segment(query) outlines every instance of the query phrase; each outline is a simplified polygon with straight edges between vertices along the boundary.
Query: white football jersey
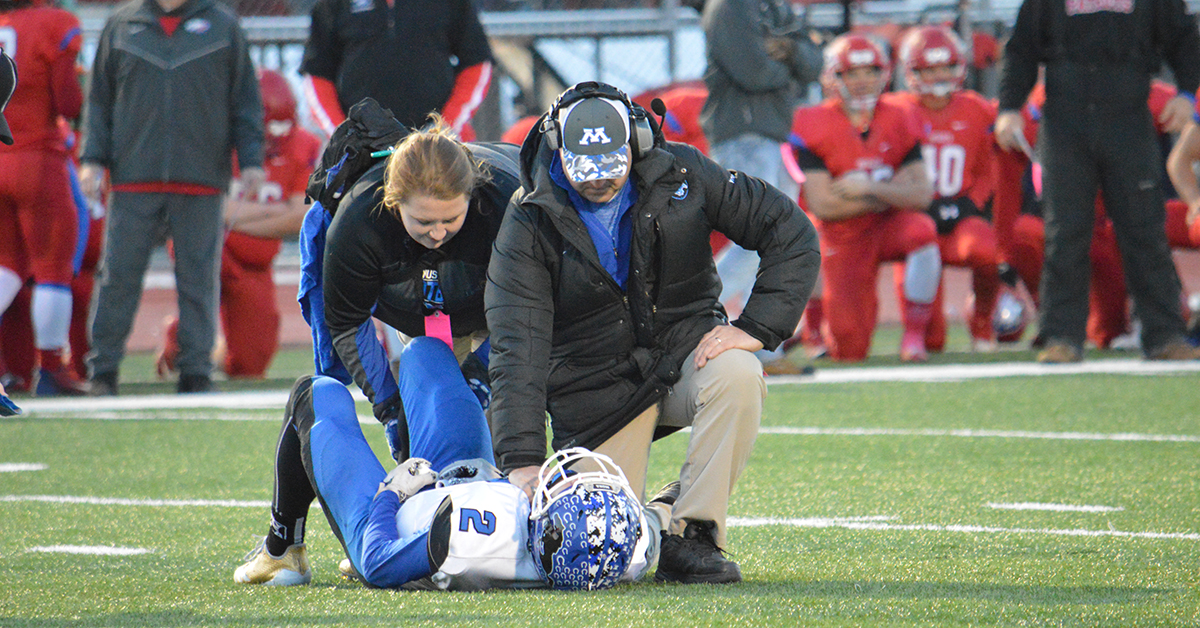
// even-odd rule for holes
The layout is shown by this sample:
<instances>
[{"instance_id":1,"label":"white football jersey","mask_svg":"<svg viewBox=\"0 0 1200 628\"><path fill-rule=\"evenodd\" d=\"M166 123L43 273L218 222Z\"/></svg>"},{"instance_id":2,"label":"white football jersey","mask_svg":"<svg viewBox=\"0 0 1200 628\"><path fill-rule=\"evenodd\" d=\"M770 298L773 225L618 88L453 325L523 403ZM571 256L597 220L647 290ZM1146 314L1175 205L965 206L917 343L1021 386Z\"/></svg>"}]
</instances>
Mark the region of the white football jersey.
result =
<instances>
[{"instance_id":1,"label":"white football jersey","mask_svg":"<svg viewBox=\"0 0 1200 628\"><path fill-rule=\"evenodd\" d=\"M397 512L396 522L400 540L408 541L430 531L437 511L447 497L451 501L449 551L439 570L427 580L411 584L417 588L434 587L445 590L476 590L494 588L535 588L548 586L537 573L528 544L530 503L523 491L504 480L470 482L425 490L405 501ZM643 514L641 536L635 548L635 559L621 581L634 581L646 572L655 557L658 543L651 541L657 530L651 528Z\"/></svg>"}]
</instances>

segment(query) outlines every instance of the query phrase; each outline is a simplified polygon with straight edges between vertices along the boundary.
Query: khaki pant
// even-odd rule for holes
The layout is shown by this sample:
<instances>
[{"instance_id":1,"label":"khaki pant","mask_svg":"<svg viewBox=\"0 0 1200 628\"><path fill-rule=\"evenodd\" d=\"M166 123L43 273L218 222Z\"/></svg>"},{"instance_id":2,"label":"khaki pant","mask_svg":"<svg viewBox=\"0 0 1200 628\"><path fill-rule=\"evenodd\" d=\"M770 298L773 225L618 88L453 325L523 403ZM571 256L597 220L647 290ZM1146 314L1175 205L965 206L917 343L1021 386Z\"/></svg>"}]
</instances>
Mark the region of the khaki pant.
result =
<instances>
[{"instance_id":1,"label":"khaki pant","mask_svg":"<svg viewBox=\"0 0 1200 628\"><path fill-rule=\"evenodd\" d=\"M682 376L665 399L641 415L595 450L612 458L621 468L635 492L644 500L646 475L653 433L657 425L692 428L684 464L680 471L681 493L673 508L660 504L651 505L665 521L669 518L668 534L681 534L689 519L716 522L716 542L721 548L726 546L726 519L729 499L738 478L745 467L757 436L766 389L760 361L750 352L735 349L725 351L698 370L694 366L694 351L682 366Z\"/></svg>"}]
</instances>

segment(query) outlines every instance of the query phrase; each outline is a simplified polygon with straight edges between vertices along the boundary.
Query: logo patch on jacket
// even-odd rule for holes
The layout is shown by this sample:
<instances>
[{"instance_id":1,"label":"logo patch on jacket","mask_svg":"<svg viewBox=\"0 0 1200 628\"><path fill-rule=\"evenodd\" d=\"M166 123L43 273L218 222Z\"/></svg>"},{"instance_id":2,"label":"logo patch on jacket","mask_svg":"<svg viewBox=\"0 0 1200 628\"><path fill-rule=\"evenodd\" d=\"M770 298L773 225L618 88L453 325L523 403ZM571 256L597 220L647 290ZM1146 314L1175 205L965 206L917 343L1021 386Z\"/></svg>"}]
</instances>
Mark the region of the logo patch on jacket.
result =
<instances>
[{"instance_id":1,"label":"logo patch on jacket","mask_svg":"<svg viewBox=\"0 0 1200 628\"><path fill-rule=\"evenodd\" d=\"M438 271L435 269L423 269L422 274L424 306L432 310L442 310L444 302L443 294L438 279Z\"/></svg>"},{"instance_id":2,"label":"logo patch on jacket","mask_svg":"<svg viewBox=\"0 0 1200 628\"><path fill-rule=\"evenodd\" d=\"M686 199L688 195L688 184L685 180L678 189L673 193L672 197L678 200Z\"/></svg>"},{"instance_id":3,"label":"logo patch on jacket","mask_svg":"<svg viewBox=\"0 0 1200 628\"><path fill-rule=\"evenodd\" d=\"M360 13L372 11L374 8L374 0L352 0L350 7L350 13Z\"/></svg>"},{"instance_id":4,"label":"logo patch on jacket","mask_svg":"<svg viewBox=\"0 0 1200 628\"><path fill-rule=\"evenodd\" d=\"M201 18L194 18L184 23L184 29L188 32L194 34L202 34L206 32L211 28L211 24L207 19Z\"/></svg>"}]
</instances>

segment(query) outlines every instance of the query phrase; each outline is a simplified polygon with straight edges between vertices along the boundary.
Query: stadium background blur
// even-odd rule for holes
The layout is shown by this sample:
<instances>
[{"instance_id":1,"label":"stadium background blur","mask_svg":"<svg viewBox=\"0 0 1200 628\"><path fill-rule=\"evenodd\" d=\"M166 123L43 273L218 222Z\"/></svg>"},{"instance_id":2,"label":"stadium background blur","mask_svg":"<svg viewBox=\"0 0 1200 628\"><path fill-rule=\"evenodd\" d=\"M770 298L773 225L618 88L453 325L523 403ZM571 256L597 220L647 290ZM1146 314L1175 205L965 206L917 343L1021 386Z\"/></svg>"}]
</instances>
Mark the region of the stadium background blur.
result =
<instances>
[{"instance_id":1,"label":"stadium background blur","mask_svg":"<svg viewBox=\"0 0 1200 628\"><path fill-rule=\"evenodd\" d=\"M599 80L616 85L632 95L677 82L699 81L705 69L704 37L697 12L703 0L475 0L496 56L496 72L487 102L476 115L473 123L481 140L497 139L510 124L527 114L544 110L562 89L581 80ZM1014 21L1019 0L986 0L965 6L933 0L892 0L843 3L791 0L805 30L795 35L827 39L843 31L847 18L854 27L876 34L885 44L909 25L953 22L964 13L973 30L1000 39ZM309 12L314 0L224 0L241 16L252 45L252 58L257 65L279 70L297 87L304 41L308 34ZM60 4L81 18L85 41L80 62L89 68L101 27L118 0L83 1L63 0ZM975 72L967 86L989 95L995 91L995 71ZM820 95L814 83L811 97Z\"/></svg>"},{"instance_id":2,"label":"stadium background blur","mask_svg":"<svg viewBox=\"0 0 1200 628\"><path fill-rule=\"evenodd\" d=\"M475 0L495 55L495 73L488 96L472 121L479 140L494 140L522 117L544 111L562 89L577 82L596 79L616 85L632 95L654 93L677 83L703 85L705 42L699 15L704 0ZM1020 0L989 0L946 2L931 0L890 0L831 2L791 0L801 29L793 35L824 42L852 27L889 46L910 26L924 24L952 24L976 56L964 85L994 98L999 80L998 55L1020 5ZM315 0L225 0L240 16L252 45L251 56L256 65L281 71L300 95L299 67L309 26L309 12ZM153 257L143 300L127 350L153 351L162 338L162 317L174 310L173 280L165 254ZM295 302L298 258L293 244L287 242L276 262L277 296L282 315L281 346L306 345L310 337ZM90 68L100 30L118 0L61 0L60 4L80 17L85 39L80 61L85 70ZM1200 298L1200 256L1193 252L1175 253L1185 292ZM959 320L954 309L970 294L969 277L950 268L946 274L948 317ZM894 323L898 318L890 288L880 285L880 324ZM820 100L819 85L810 83L807 102ZM310 120L302 97L298 99L302 124ZM1187 0L1191 13L1200 8L1200 0Z\"/></svg>"}]
</instances>

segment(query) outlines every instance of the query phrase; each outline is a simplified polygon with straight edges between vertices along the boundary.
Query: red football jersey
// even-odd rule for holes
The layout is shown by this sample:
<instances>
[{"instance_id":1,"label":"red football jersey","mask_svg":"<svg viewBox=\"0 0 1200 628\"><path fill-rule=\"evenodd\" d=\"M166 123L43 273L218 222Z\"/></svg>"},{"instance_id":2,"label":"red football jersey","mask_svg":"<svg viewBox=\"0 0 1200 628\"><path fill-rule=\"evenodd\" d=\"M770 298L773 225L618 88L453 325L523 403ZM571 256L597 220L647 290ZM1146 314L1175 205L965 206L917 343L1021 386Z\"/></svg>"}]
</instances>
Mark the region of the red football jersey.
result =
<instances>
[{"instance_id":1,"label":"red football jersey","mask_svg":"<svg viewBox=\"0 0 1200 628\"><path fill-rule=\"evenodd\" d=\"M903 163L906 157L923 142L923 135L920 125L907 108L881 100L876 106L873 119L865 136L854 127L842 108L840 99L829 99L818 105L798 109L794 115L790 141L796 151L806 150L823 162L830 175L835 179L851 171L863 171L876 180L889 180ZM835 228L857 231L882 218L880 214L868 214L834 222L824 222L823 229Z\"/></svg>"},{"instance_id":2,"label":"red football jersey","mask_svg":"<svg viewBox=\"0 0 1200 628\"><path fill-rule=\"evenodd\" d=\"M926 137L922 152L928 175L937 197L942 198L966 195L980 208L991 197L994 184L993 169L995 148L992 130L997 112L995 106L974 91L963 90L953 94L949 104L941 110L932 110L921 105L919 96L909 92L884 94L883 99L909 108L924 126Z\"/></svg>"},{"instance_id":3,"label":"red football jersey","mask_svg":"<svg viewBox=\"0 0 1200 628\"><path fill-rule=\"evenodd\" d=\"M660 97L667 109L662 126L664 135L667 140L692 145L706 155L709 153L709 146L699 121L700 114L708 95L707 89L699 87L680 87L665 92Z\"/></svg>"},{"instance_id":4,"label":"red football jersey","mask_svg":"<svg viewBox=\"0 0 1200 628\"><path fill-rule=\"evenodd\" d=\"M50 7L33 6L0 13L0 46L16 63L18 75L18 86L5 112L6 117L15 141L7 150L63 150L62 138L57 125L58 112L54 109L51 81L51 69L56 63L67 62L74 64L82 45L80 23L76 17L67 11Z\"/></svg>"},{"instance_id":5,"label":"red football jersey","mask_svg":"<svg viewBox=\"0 0 1200 628\"><path fill-rule=\"evenodd\" d=\"M297 194L303 194L307 185L308 179L321 155L322 143L319 139L305 129L295 126L290 134L278 143L268 141L264 164L266 180L260 193L260 201L284 201Z\"/></svg>"}]
</instances>

